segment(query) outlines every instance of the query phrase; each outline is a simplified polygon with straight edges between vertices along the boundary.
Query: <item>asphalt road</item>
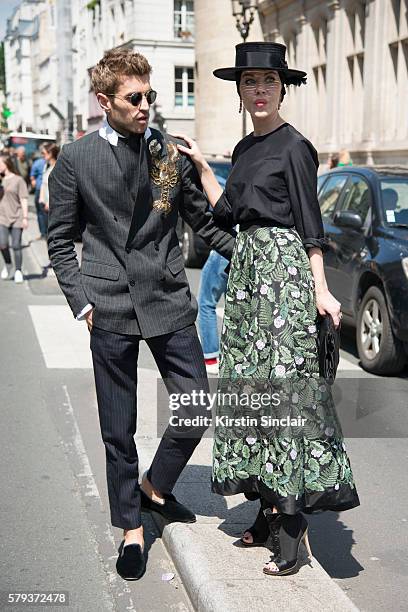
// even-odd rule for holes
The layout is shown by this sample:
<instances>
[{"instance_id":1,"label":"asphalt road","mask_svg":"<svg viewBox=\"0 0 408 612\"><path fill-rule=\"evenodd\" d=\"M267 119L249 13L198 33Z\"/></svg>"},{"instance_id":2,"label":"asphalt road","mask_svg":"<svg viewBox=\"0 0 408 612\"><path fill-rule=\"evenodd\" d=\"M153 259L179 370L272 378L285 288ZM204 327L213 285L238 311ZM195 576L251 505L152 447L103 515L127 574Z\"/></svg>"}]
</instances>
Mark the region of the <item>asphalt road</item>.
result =
<instances>
[{"instance_id":1,"label":"asphalt road","mask_svg":"<svg viewBox=\"0 0 408 612\"><path fill-rule=\"evenodd\" d=\"M95 409L93 373L89 367L83 368L72 362L65 346L54 346L47 358L60 357L58 367L49 367L39 343L45 328L65 324L52 318L56 308L65 308L65 301L59 291L55 278L41 278L26 249L24 268L29 272L23 285L16 285L11 281L0 281L0 328L1 348L0 371L1 404L0 487L0 610L38 610L38 607L19 604L9 607L4 604L7 593L26 592L63 591L69 594L69 607L47 606L47 609L86 612L112 611L117 612L190 612L192 608L180 579L149 514L143 514L143 520L148 561L147 573L139 582L124 582L115 572L117 549L122 537L122 530L111 527L105 479L105 456ZM34 323L36 308L44 315L42 332Z\"/></svg>"},{"instance_id":2,"label":"asphalt road","mask_svg":"<svg viewBox=\"0 0 408 612\"><path fill-rule=\"evenodd\" d=\"M70 609L91 612L98 610L190 610L190 605L178 575L162 544L152 523L145 516L149 551L149 568L145 578L136 585L123 583L115 574L116 547L120 540L120 531L110 527L106 498L104 455L96 415L90 410L94 391L90 367L72 366L71 357L62 346L54 346L50 335L47 355L40 340L48 325L57 324L61 306L66 305L54 278L39 275L26 248L25 267L30 272L25 283L17 287L10 281L0 284L0 333L2 350L0 367L1 409L0 483L1 565L0 589L5 590L65 590L70 592ZM347 593L359 609L371 612L406 609L408 501L406 474L408 447L406 434L408 385L407 372L395 379L368 377L359 370L352 333L345 330L342 352L343 364L350 366L350 377L367 382L366 397L361 399L366 411L360 419L359 437L349 437L347 441L361 502L360 508L340 514L329 512L314 516L310 521L313 553L329 574ZM155 368L154 361L144 345L140 357L140 367ZM197 294L200 274L199 270L187 270L192 289ZM175 573L170 582L161 580L165 573ZM36 314L39 305L42 313L41 321ZM370 415L370 401L376 407ZM352 406L353 398L342 403ZM352 378L345 386L352 388Z\"/></svg>"}]
</instances>

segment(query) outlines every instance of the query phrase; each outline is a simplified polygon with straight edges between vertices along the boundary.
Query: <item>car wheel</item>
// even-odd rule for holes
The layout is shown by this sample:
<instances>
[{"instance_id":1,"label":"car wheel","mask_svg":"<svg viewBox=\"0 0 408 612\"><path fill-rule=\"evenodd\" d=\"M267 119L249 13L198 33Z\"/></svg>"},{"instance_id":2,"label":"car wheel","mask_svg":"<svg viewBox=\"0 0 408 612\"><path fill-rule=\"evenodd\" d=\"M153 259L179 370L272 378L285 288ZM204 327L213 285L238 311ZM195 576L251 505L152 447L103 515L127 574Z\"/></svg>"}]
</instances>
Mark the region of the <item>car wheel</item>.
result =
<instances>
[{"instance_id":1,"label":"car wheel","mask_svg":"<svg viewBox=\"0 0 408 612\"><path fill-rule=\"evenodd\" d=\"M402 344L394 335L392 330L385 297L382 291L377 286L372 286L366 292L360 304L357 320L357 346L360 359L364 369L375 374L398 374L403 368L406 360Z\"/></svg>"},{"instance_id":2,"label":"car wheel","mask_svg":"<svg viewBox=\"0 0 408 612\"><path fill-rule=\"evenodd\" d=\"M182 229L181 240L181 248L184 261L185 265L189 267L201 267L202 263L202 258L198 256L195 249L194 240L194 233L192 229L186 224L184 224Z\"/></svg>"}]
</instances>

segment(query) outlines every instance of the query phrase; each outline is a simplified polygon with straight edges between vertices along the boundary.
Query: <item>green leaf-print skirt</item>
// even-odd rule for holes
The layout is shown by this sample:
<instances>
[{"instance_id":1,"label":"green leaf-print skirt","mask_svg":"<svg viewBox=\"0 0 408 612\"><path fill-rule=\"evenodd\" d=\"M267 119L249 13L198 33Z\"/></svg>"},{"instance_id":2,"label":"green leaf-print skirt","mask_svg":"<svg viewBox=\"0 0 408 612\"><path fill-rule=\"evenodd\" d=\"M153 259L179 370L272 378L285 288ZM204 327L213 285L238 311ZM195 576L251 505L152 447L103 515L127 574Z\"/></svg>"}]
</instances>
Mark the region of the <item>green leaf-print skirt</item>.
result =
<instances>
[{"instance_id":1,"label":"green leaf-print skirt","mask_svg":"<svg viewBox=\"0 0 408 612\"><path fill-rule=\"evenodd\" d=\"M319 376L314 282L307 253L296 230L276 227L267 227L240 232L237 236L229 276L220 349L220 372L213 452L212 491L222 495L245 493L252 498L258 495L277 507L278 511L290 514L328 509L339 511L359 506L359 500L330 389ZM261 391L267 400L260 406Z\"/></svg>"}]
</instances>

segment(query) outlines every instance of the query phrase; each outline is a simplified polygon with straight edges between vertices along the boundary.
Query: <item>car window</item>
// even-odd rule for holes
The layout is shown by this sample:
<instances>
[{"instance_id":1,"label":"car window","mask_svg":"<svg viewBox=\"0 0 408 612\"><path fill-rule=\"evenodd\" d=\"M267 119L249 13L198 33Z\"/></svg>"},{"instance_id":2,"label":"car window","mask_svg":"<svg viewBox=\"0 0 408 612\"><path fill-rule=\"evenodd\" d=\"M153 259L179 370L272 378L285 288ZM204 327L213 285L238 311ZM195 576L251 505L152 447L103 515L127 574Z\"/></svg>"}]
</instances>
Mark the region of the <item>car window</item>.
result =
<instances>
[{"instance_id":1,"label":"car window","mask_svg":"<svg viewBox=\"0 0 408 612\"><path fill-rule=\"evenodd\" d=\"M408 177L400 176L402 177L392 177L381 179L380 183L381 187L381 191L382 205L387 223L392 224L396 223L399 224L408 225Z\"/></svg>"},{"instance_id":2,"label":"car window","mask_svg":"<svg viewBox=\"0 0 408 612\"><path fill-rule=\"evenodd\" d=\"M317 178L317 193L319 194L320 191L323 185L327 178L327 175L322 175Z\"/></svg>"},{"instance_id":3,"label":"car window","mask_svg":"<svg viewBox=\"0 0 408 612\"><path fill-rule=\"evenodd\" d=\"M343 200L341 204L341 210L358 213L364 223L371 206L371 192L368 184L362 177L356 176L352 176L346 188Z\"/></svg>"},{"instance_id":4,"label":"car window","mask_svg":"<svg viewBox=\"0 0 408 612\"><path fill-rule=\"evenodd\" d=\"M347 173L330 176L322 188L318 197L321 210L322 216L327 218L331 218L336 207L337 201L347 179Z\"/></svg>"},{"instance_id":5,"label":"car window","mask_svg":"<svg viewBox=\"0 0 408 612\"><path fill-rule=\"evenodd\" d=\"M231 170L231 164L227 162L217 162L209 161L210 166L218 177L221 177L226 181L228 177Z\"/></svg>"}]
</instances>

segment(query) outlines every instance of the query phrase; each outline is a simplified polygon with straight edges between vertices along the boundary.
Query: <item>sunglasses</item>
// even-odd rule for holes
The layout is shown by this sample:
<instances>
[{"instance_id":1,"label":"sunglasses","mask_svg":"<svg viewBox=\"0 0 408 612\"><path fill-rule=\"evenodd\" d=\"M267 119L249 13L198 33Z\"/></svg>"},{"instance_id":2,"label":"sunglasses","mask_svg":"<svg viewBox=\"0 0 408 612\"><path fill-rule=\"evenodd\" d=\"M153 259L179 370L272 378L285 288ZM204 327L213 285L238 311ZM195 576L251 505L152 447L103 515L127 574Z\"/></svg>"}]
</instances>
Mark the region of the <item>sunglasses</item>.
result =
<instances>
[{"instance_id":1,"label":"sunglasses","mask_svg":"<svg viewBox=\"0 0 408 612\"><path fill-rule=\"evenodd\" d=\"M157 92L152 89L145 93L141 92L135 92L128 95L124 97L114 94L104 94L108 96L116 97L125 101L136 107L140 105L144 95L149 105L153 104L157 97Z\"/></svg>"}]
</instances>

